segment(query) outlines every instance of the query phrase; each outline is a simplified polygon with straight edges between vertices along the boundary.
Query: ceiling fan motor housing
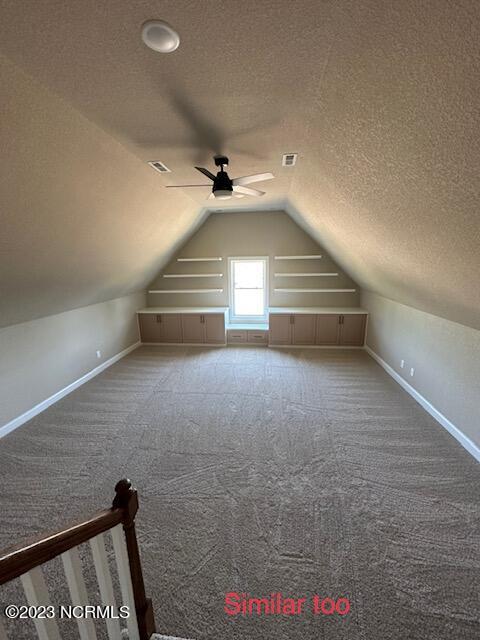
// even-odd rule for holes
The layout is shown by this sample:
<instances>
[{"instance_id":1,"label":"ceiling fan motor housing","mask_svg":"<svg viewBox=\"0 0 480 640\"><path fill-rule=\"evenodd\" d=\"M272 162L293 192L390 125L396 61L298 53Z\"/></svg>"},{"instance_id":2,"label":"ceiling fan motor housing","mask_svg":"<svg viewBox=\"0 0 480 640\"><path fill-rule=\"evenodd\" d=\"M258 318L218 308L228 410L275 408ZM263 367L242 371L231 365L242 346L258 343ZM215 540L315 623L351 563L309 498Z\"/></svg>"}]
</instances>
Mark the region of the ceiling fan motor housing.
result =
<instances>
[{"instance_id":1,"label":"ceiling fan motor housing","mask_svg":"<svg viewBox=\"0 0 480 640\"><path fill-rule=\"evenodd\" d=\"M221 169L217 174L213 187L213 192L220 191L226 191L233 192L233 184L227 173Z\"/></svg>"}]
</instances>

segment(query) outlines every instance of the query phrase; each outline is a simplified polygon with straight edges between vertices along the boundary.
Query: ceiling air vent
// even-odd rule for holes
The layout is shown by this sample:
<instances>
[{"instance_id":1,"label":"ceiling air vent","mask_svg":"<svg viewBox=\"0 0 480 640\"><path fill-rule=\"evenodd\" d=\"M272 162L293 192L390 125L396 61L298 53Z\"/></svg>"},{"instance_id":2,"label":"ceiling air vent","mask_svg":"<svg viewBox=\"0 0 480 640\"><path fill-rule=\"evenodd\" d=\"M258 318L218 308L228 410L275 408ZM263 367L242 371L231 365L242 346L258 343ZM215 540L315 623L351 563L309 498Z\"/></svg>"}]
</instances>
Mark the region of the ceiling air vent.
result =
<instances>
[{"instance_id":1,"label":"ceiling air vent","mask_svg":"<svg viewBox=\"0 0 480 640\"><path fill-rule=\"evenodd\" d=\"M170 172L172 172L171 171L166 165L159 161L150 161L147 163L157 171L161 173Z\"/></svg>"},{"instance_id":2,"label":"ceiling air vent","mask_svg":"<svg viewBox=\"0 0 480 640\"><path fill-rule=\"evenodd\" d=\"M296 163L297 157L297 153L287 153L289 154L284 154L282 158L282 166L294 166Z\"/></svg>"}]
</instances>

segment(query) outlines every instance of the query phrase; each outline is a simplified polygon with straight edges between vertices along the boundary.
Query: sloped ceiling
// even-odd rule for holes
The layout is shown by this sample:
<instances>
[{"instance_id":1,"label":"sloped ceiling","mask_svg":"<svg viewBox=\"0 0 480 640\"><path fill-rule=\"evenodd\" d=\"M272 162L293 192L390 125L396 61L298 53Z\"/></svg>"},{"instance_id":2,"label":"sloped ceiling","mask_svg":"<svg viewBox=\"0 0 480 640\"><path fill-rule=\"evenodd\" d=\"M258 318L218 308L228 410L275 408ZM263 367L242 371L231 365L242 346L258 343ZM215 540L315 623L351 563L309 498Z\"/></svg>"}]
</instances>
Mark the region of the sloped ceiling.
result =
<instances>
[{"instance_id":1,"label":"sloped ceiling","mask_svg":"<svg viewBox=\"0 0 480 640\"><path fill-rule=\"evenodd\" d=\"M278 178L263 185L268 194L260 201L263 208L285 199L287 210L304 224L351 276L367 290L480 329L480 288L479 143L480 3L469 0L404 0L395 3L382 0L304 0L294 3L286 0L158 1L22 1L4 0L0 2L0 51L63 100L66 114L71 104L91 122L89 142L83 150L83 164L95 164L100 194L102 185L108 191L92 222L101 226L104 270L91 267L97 234L76 234L75 213L66 224L59 212L55 231L34 236L33 245L44 278L38 278L47 300L41 310L37 302L27 305L35 289L30 265L17 271L20 256L13 254L5 279L16 293L8 298L16 307L7 320L54 310L48 294L52 269L43 267L44 256L57 255L57 272L66 266L65 254L74 255L83 295L72 294L65 308L146 284L176 244L184 239L200 216L208 190L166 190L164 184L203 182L193 165L208 162L215 151L230 155L232 176L272 169ZM149 18L167 19L180 33L181 45L175 53L162 56L147 49L140 40L140 25ZM25 205L5 227L8 246L24 247L24 235L30 226L32 213ZM160 159L174 171L166 176L157 175L140 161ZM298 165L293 170L280 167L281 153L298 151ZM122 204L127 197L129 215L115 216L111 208L116 196ZM26 122L38 108L19 97ZM79 208L90 212L92 202L78 189ZM34 131L30 135L43 137L44 147L56 131ZM161 219L161 241L152 231ZM113 145L122 161L111 163ZM62 130L68 138L69 115ZM10 168L7 190L15 172ZM70 233L65 249L65 225ZM41 211L33 226L42 224ZM43 229L52 229L46 216ZM69 182L67 165L62 178Z\"/></svg>"},{"instance_id":2,"label":"sloped ceiling","mask_svg":"<svg viewBox=\"0 0 480 640\"><path fill-rule=\"evenodd\" d=\"M57 99L0 56L1 117L0 122L0 147L3 161L0 173L0 326L5 326L118 297L144 288L176 246L191 230L197 220L197 207L186 195L163 190L151 170L101 129L84 118L67 104Z\"/></svg>"}]
</instances>

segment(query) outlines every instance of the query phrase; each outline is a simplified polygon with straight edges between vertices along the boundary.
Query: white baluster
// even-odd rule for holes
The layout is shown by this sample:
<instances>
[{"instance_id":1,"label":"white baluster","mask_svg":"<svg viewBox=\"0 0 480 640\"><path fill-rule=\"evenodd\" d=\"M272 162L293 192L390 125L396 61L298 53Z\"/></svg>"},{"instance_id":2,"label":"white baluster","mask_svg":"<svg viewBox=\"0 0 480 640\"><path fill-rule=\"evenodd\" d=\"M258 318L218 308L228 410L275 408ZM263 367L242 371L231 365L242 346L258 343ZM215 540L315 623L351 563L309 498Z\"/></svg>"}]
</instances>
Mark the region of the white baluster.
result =
<instances>
[{"instance_id":1,"label":"white baluster","mask_svg":"<svg viewBox=\"0 0 480 640\"><path fill-rule=\"evenodd\" d=\"M81 563L77 546L61 554L66 577L70 593L72 605L80 605L84 606L89 604L87 590L83 576ZM97 638L93 619L88 618L77 619L78 628L81 640L96 640Z\"/></svg>"},{"instance_id":2,"label":"white baluster","mask_svg":"<svg viewBox=\"0 0 480 640\"><path fill-rule=\"evenodd\" d=\"M128 555L125 538L122 525L118 525L111 530L112 538L121 590L123 603L129 607L129 617L127 621L129 636L129 640L140 640L134 598Z\"/></svg>"},{"instance_id":3,"label":"white baluster","mask_svg":"<svg viewBox=\"0 0 480 640\"><path fill-rule=\"evenodd\" d=\"M27 573L21 576L21 580L27 601L30 606L37 607L41 605L46 607L51 606L47 587L42 572L41 567L35 567ZM54 619L33 619L39 640L61 640L57 624Z\"/></svg>"},{"instance_id":4,"label":"white baluster","mask_svg":"<svg viewBox=\"0 0 480 640\"><path fill-rule=\"evenodd\" d=\"M95 569L99 586L102 604L105 605L116 606L114 595L109 565L104 542L103 533L89 540L92 551ZM120 625L118 619L108 618L106 622L109 640L118 640L121 636Z\"/></svg>"}]
</instances>

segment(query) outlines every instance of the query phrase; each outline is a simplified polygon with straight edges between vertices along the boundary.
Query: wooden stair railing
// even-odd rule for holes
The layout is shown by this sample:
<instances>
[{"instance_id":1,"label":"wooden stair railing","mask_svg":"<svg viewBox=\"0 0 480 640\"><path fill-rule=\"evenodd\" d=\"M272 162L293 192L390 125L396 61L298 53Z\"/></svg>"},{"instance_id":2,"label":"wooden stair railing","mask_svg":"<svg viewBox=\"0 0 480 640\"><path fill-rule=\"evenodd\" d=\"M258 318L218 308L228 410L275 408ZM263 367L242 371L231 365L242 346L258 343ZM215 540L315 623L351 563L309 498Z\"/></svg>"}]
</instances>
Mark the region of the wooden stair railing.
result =
<instances>
[{"instance_id":1,"label":"wooden stair railing","mask_svg":"<svg viewBox=\"0 0 480 640\"><path fill-rule=\"evenodd\" d=\"M135 517L138 510L138 495L128 479L121 479L115 487L115 496L111 508L98 513L89 519L20 547L8 551L0 557L0 586L20 576L29 606L50 605L47 589L40 566L58 556L61 556L73 605L88 605L88 598L77 548L82 543L90 542L101 598L104 605L115 605L111 576L103 536L106 531L111 532L123 604L129 606L130 614L127 620L129 640L148 640L155 631L155 626L152 603L146 596L135 528ZM38 636L42 640L56 640L61 638L54 618L34 620ZM81 640L97 640L93 619L77 619ZM117 619L106 619L109 640L120 639L120 626ZM0 639L7 636L0 619Z\"/></svg>"}]
</instances>

